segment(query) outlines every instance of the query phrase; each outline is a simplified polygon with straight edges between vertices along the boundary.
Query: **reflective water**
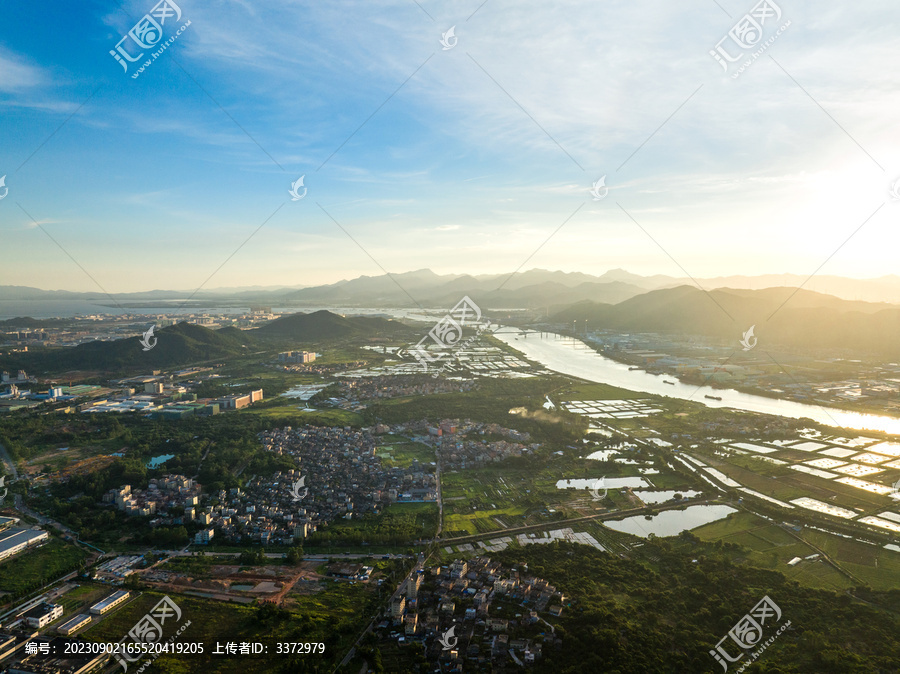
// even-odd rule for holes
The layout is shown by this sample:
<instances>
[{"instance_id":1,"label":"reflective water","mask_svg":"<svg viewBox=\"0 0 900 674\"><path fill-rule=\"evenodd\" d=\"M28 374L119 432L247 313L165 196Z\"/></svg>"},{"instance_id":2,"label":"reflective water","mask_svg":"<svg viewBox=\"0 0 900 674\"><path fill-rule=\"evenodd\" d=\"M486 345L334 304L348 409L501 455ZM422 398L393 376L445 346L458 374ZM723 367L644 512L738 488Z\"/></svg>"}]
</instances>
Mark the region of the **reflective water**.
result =
<instances>
[{"instance_id":1,"label":"reflective water","mask_svg":"<svg viewBox=\"0 0 900 674\"><path fill-rule=\"evenodd\" d=\"M558 480L555 486L559 489L565 489L569 488L580 489L593 489L597 488L601 489L606 488L612 489L633 488L647 488L651 486L650 484L640 477L619 477L617 478L574 479L562 480Z\"/></svg>"},{"instance_id":2,"label":"reflective water","mask_svg":"<svg viewBox=\"0 0 900 674\"><path fill-rule=\"evenodd\" d=\"M609 461L613 457L620 453L615 450L598 450L584 458L592 460Z\"/></svg>"},{"instance_id":3,"label":"reflective water","mask_svg":"<svg viewBox=\"0 0 900 674\"><path fill-rule=\"evenodd\" d=\"M614 530L646 538L651 533L660 537L677 535L683 531L692 529L724 518L737 510L726 505L696 505L688 507L684 510L671 510L660 513L648 520L643 516L635 516L620 520L603 521L604 525Z\"/></svg>"},{"instance_id":4,"label":"reflective water","mask_svg":"<svg viewBox=\"0 0 900 674\"><path fill-rule=\"evenodd\" d=\"M808 418L827 425L863 430L878 430L900 435L900 419L872 414L864 414L748 394L729 389L722 389L680 383L670 375L654 375L641 370L629 370L629 366L604 357L581 341L556 334L527 331L524 337L520 331L511 332L507 329L496 332L494 336L520 351L528 358L554 371L631 390L701 403L712 408L726 407L793 418ZM722 401L706 399L705 394L721 397ZM664 384L664 380L674 381L674 385Z\"/></svg>"},{"instance_id":5,"label":"reflective water","mask_svg":"<svg viewBox=\"0 0 900 674\"><path fill-rule=\"evenodd\" d=\"M154 469L165 463L168 459L174 458L175 454L169 454L165 455L161 455L151 458L147 465L147 469L148 468Z\"/></svg>"},{"instance_id":6,"label":"reflective water","mask_svg":"<svg viewBox=\"0 0 900 674\"><path fill-rule=\"evenodd\" d=\"M671 490L651 491L637 490L632 493L645 503L652 504L664 503L673 499L676 494L680 494L684 498L690 498L699 495L701 492L689 490Z\"/></svg>"}]
</instances>

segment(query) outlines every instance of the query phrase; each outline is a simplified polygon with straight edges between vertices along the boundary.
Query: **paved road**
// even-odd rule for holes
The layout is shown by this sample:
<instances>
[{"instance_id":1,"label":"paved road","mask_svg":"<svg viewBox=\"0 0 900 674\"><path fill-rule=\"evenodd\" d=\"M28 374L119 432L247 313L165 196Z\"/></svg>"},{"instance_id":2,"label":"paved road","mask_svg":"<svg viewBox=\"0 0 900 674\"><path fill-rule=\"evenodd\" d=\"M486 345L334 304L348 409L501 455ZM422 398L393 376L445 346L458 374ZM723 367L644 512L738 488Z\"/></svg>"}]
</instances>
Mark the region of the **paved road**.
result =
<instances>
[{"instance_id":1,"label":"paved road","mask_svg":"<svg viewBox=\"0 0 900 674\"><path fill-rule=\"evenodd\" d=\"M3 445L0 445L0 459L6 467L6 472L11 475L11 481L14 481L18 479L18 475L15 463L10 456Z\"/></svg>"},{"instance_id":2,"label":"paved road","mask_svg":"<svg viewBox=\"0 0 900 674\"><path fill-rule=\"evenodd\" d=\"M47 526L51 526L66 534L77 537L77 533L58 522L32 510L23 504L21 495L15 493L14 498L14 507L25 515L35 519L42 525Z\"/></svg>"},{"instance_id":3,"label":"paved road","mask_svg":"<svg viewBox=\"0 0 900 674\"><path fill-rule=\"evenodd\" d=\"M537 524L520 526L494 530L488 532L452 538L436 539L434 542L442 546L452 544L472 542L486 538L496 538L501 535L560 528L567 525L597 520L616 519L666 510L682 508L688 505L707 505L724 503L719 499L709 499L707 500L685 500L669 504L655 504L627 510L621 510L561 520L549 521Z\"/></svg>"},{"instance_id":4,"label":"paved road","mask_svg":"<svg viewBox=\"0 0 900 674\"><path fill-rule=\"evenodd\" d=\"M443 514L441 478L441 463L440 454L437 448L435 448L436 460L435 464L436 466L435 473L437 489L436 492L437 503L439 508L439 518L435 538L439 538L442 532Z\"/></svg>"},{"instance_id":5,"label":"paved road","mask_svg":"<svg viewBox=\"0 0 900 674\"><path fill-rule=\"evenodd\" d=\"M394 559L412 558L414 555L394 554L388 555L376 553L356 553L352 554L336 553L324 553L320 554L304 554L303 561L328 561L334 559L345 560L388 557ZM191 551L185 550L159 550L160 554L172 557L193 556L193 553L200 550ZM218 556L228 556L232 557L239 554L239 552L231 552L203 551L205 556L209 557ZM285 553L276 552L272 553L263 553L266 558L271 559L282 559Z\"/></svg>"}]
</instances>

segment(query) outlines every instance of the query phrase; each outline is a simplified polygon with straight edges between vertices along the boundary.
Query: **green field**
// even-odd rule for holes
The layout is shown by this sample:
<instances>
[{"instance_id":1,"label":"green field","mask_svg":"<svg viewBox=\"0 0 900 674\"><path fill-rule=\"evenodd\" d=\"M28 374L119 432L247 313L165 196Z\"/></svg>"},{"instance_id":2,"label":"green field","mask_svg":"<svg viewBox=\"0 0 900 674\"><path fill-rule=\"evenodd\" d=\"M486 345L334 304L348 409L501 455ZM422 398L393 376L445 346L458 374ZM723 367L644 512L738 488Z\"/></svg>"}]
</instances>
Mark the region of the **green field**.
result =
<instances>
[{"instance_id":1,"label":"green field","mask_svg":"<svg viewBox=\"0 0 900 674\"><path fill-rule=\"evenodd\" d=\"M839 590L865 584L877 590L888 590L896 587L900 581L900 553L807 528L790 533L783 528L748 513L734 513L727 518L696 529L691 532L704 541L721 541L741 545L746 551L744 558L754 566L773 569L782 573L788 578L810 587ZM795 557L804 557L823 552L847 574L842 573L824 560L805 560L792 567L786 563Z\"/></svg>"},{"instance_id":2,"label":"green field","mask_svg":"<svg viewBox=\"0 0 900 674\"><path fill-rule=\"evenodd\" d=\"M467 514L455 514L444 517L444 528L448 535L452 532L457 535L463 531L470 534L483 533L502 528L501 524L492 518L498 517L508 525L514 522L514 518L520 520L525 511L525 507L517 506L507 507L507 508L478 511Z\"/></svg>"},{"instance_id":3,"label":"green field","mask_svg":"<svg viewBox=\"0 0 900 674\"><path fill-rule=\"evenodd\" d=\"M558 448L580 440L588 423L582 418L566 412L548 412L542 409L546 395L554 395L561 387L570 385L569 380L561 377L543 376L525 379L480 379L476 389L463 393L457 392L383 400L370 406L371 414L387 424L404 423L410 420L426 418L435 421L448 418L469 419L476 422L497 423L531 433L534 441L543 442ZM537 412L527 417L510 414L510 410L519 406Z\"/></svg>"},{"instance_id":4,"label":"green field","mask_svg":"<svg viewBox=\"0 0 900 674\"><path fill-rule=\"evenodd\" d=\"M0 564L0 591L16 594L36 589L43 584L54 580L77 568L82 561L88 557L88 553L74 545L52 538L48 543L36 549L24 552Z\"/></svg>"},{"instance_id":5,"label":"green field","mask_svg":"<svg viewBox=\"0 0 900 674\"><path fill-rule=\"evenodd\" d=\"M434 501L420 503L394 503L387 506L378 515L372 514L334 521L328 527L313 533L304 542L304 547L308 553L312 554L317 550L335 545L360 545L365 542L373 546L388 546L405 545L417 539L434 537L437 527L438 506Z\"/></svg>"},{"instance_id":6,"label":"green field","mask_svg":"<svg viewBox=\"0 0 900 674\"><path fill-rule=\"evenodd\" d=\"M555 403L557 398L562 401L589 400L609 400L649 398L649 394L632 391L601 383L576 383L566 387L550 397Z\"/></svg>"},{"instance_id":7,"label":"green field","mask_svg":"<svg viewBox=\"0 0 900 674\"><path fill-rule=\"evenodd\" d=\"M325 654L307 655L310 664L320 667L320 671L331 671L350 646L374 612L379 590L374 585L328 581L323 591L310 595L290 594L292 611L287 612L270 605L262 607L235 604L176 594L169 595L183 613L178 621L172 616L164 627L164 639L172 636L182 624L191 623L178 638L179 643L204 643L204 656L172 655L163 656L154 662L153 671L166 672L204 673L208 672L239 673L283 671L307 671L289 657L277 655L276 642L320 642L325 644ZM145 592L80 634L91 641L118 642L164 595L154 592ZM217 643L260 643L268 649L265 656L217 657L213 654Z\"/></svg>"},{"instance_id":8,"label":"green field","mask_svg":"<svg viewBox=\"0 0 900 674\"><path fill-rule=\"evenodd\" d=\"M605 461L589 460L584 458L604 445L580 443L552 453L542 450L518 457L463 470L445 470L442 474L442 492L444 500L444 534L448 536L489 532L502 527L492 518L498 516L509 526L551 522L559 518L590 514L606 508L630 509L639 505L632 496L619 490L611 490L603 501L593 501L586 489L558 489L556 485L560 479L599 479L603 477L640 477L642 466ZM659 473L646 477L654 489L679 491L694 490L704 492L703 484L694 484L687 478L672 472L662 462L653 462ZM649 452L621 450L621 458L653 461Z\"/></svg>"},{"instance_id":9,"label":"green field","mask_svg":"<svg viewBox=\"0 0 900 674\"><path fill-rule=\"evenodd\" d=\"M336 409L319 409L309 412L299 411L304 406L299 402L298 404L282 405L271 407L250 407L240 411L239 414L250 414L271 421L276 424L308 424L326 426L348 426L359 427L363 425L363 419L358 413Z\"/></svg>"},{"instance_id":10,"label":"green field","mask_svg":"<svg viewBox=\"0 0 900 674\"><path fill-rule=\"evenodd\" d=\"M386 466L408 468L414 460L418 460L421 466L427 466L435 460L435 453L433 449L425 444L413 442L397 436L382 436L378 438L380 444L376 449L376 454Z\"/></svg>"},{"instance_id":11,"label":"green field","mask_svg":"<svg viewBox=\"0 0 900 674\"><path fill-rule=\"evenodd\" d=\"M109 594L111 589L108 586L86 583L72 589L61 596L56 602L64 607L64 620L77 612L85 613L89 607Z\"/></svg>"}]
</instances>

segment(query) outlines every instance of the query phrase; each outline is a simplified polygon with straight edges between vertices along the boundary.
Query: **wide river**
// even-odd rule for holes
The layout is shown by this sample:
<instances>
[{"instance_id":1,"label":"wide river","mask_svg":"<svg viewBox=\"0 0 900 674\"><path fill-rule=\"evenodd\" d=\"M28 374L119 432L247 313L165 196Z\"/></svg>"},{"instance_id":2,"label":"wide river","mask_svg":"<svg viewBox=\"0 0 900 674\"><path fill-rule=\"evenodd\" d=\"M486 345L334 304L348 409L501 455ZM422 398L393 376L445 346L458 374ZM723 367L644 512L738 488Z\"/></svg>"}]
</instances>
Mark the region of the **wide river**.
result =
<instances>
[{"instance_id":1,"label":"wide river","mask_svg":"<svg viewBox=\"0 0 900 674\"><path fill-rule=\"evenodd\" d=\"M579 340L553 333L527 331L523 336L520 330L505 327L494 333L497 338L523 353L529 359L539 363L550 370L595 382L608 384L630 390L698 402L713 408L725 407L792 418L808 418L826 425L858 430L879 430L900 436L900 419L880 415L866 414L753 395L732 390L684 384L671 375L654 375L641 370L629 370L629 366L604 357ZM722 401L707 399L705 395L720 396ZM665 385L664 380L675 383Z\"/></svg>"}]
</instances>

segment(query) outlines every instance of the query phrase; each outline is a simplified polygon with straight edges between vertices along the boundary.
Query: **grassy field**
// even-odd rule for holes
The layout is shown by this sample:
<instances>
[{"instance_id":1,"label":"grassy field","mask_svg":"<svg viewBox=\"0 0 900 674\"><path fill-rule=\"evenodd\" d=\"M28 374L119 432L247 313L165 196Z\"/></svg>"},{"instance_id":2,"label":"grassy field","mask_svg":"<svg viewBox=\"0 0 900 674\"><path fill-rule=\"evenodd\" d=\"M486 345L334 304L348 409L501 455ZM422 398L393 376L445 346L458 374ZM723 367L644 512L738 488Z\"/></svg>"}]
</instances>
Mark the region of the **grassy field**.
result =
<instances>
[{"instance_id":1,"label":"grassy field","mask_svg":"<svg viewBox=\"0 0 900 674\"><path fill-rule=\"evenodd\" d=\"M239 414L250 414L279 423L311 424L316 425L347 426L359 427L363 425L362 417L354 412L336 409L319 409L309 412L303 412L297 407L303 408L302 402L288 405L281 405L274 407L258 408L250 407L240 411Z\"/></svg>"},{"instance_id":2,"label":"grassy field","mask_svg":"<svg viewBox=\"0 0 900 674\"><path fill-rule=\"evenodd\" d=\"M565 378L540 376L528 379L480 379L476 389L464 393L458 392L382 400L372 405L371 410L383 423L390 424L425 418L433 420L448 418L470 419L477 422L499 423L505 426L529 432L535 440L557 446L564 446L580 438L588 423L584 419L565 412L548 412L542 409L547 394L554 395L561 387L571 385ZM531 416L512 415L509 410L521 407L537 412Z\"/></svg>"},{"instance_id":3,"label":"grassy field","mask_svg":"<svg viewBox=\"0 0 900 674\"><path fill-rule=\"evenodd\" d=\"M0 564L0 591L15 593L24 591L33 585L54 580L75 568L77 564L88 557L88 553L74 545L52 538L48 543L36 549L24 552Z\"/></svg>"},{"instance_id":4,"label":"grassy field","mask_svg":"<svg viewBox=\"0 0 900 674\"><path fill-rule=\"evenodd\" d=\"M825 552L862 581L877 590L892 590L900 585L900 554L882 547L869 545L852 540L840 538L816 531L804 531L803 536Z\"/></svg>"},{"instance_id":5,"label":"grassy field","mask_svg":"<svg viewBox=\"0 0 900 674\"><path fill-rule=\"evenodd\" d=\"M551 394L551 398L555 403L557 398L561 401L635 399L650 397L645 393L636 392L601 383L577 383L568 386L556 393L555 397Z\"/></svg>"},{"instance_id":6,"label":"grassy field","mask_svg":"<svg viewBox=\"0 0 900 674\"><path fill-rule=\"evenodd\" d=\"M109 594L111 590L108 586L85 583L65 593L55 602L63 606L64 610L64 620L76 613L86 613L89 607Z\"/></svg>"},{"instance_id":7,"label":"grassy field","mask_svg":"<svg viewBox=\"0 0 900 674\"><path fill-rule=\"evenodd\" d=\"M394 503L387 506L377 515L368 515L347 520L341 519L332 522L327 529L312 534L304 546L308 554L313 554L324 547L340 543L358 545L364 542L382 546L403 545L419 538L426 538L434 536L437 526L438 507L434 501L420 503Z\"/></svg>"},{"instance_id":8,"label":"grassy field","mask_svg":"<svg viewBox=\"0 0 900 674\"><path fill-rule=\"evenodd\" d=\"M181 625L191 622L177 640L183 643L203 643L204 655L161 656L154 664L154 671L196 673L216 672L233 673L292 671L289 656L278 655L276 644L280 642L320 642L325 644L325 653L305 656L314 665L319 665L322 671L331 671L355 639L374 611L373 602L377 592L374 585L328 581L323 591L310 595L291 595L292 612L274 610L268 613L253 605L239 605L183 595L170 595L182 612L180 621L164 625L164 639L173 635ZM155 592L146 592L81 634L91 641L119 641L164 596ZM267 650L265 656L214 656L216 643L261 643Z\"/></svg>"},{"instance_id":9,"label":"grassy field","mask_svg":"<svg viewBox=\"0 0 900 674\"><path fill-rule=\"evenodd\" d=\"M538 524L552 521L562 515L573 516L592 513L603 508L631 508L638 505L629 494L624 494L617 490L610 490L604 502L594 502L586 489L558 489L556 485L560 479L599 479L603 477L638 477L643 466L585 459L599 447L581 444L566 447L558 453L541 452L465 470L445 470L442 474L442 491L444 499L444 531L446 535L482 533L502 528L493 518L498 516L508 525ZM673 473L663 464L656 463L659 473L645 477L653 488L672 491L705 490L702 484L692 484L689 478ZM623 450L620 457L648 461L653 458L648 454Z\"/></svg>"},{"instance_id":10,"label":"grassy field","mask_svg":"<svg viewBox=\"0 0 900 674\"><path fill-rule=\"evenodd\" d=\"M525 508L520 506L512 506L507 508L478 511L467 514L457 514L445 516L444 523L444 529L448 532L465 532L470 534L483 533L502 528L501 524L492 518L497 517L508 525L518 524L525 512Z\"/></svg>"},{"instance_id":11,"label":"grassy field","mask_svg":"<svg viewBox=\"0 0 900 674\"><path fill-rule=\"evenodd\" d=\"M822 551L840 567L863 583L877 590L888 590L896 587L900 581L900 554L883 548L805 528L793 535L781 527L748 513L736 513L725 519L694 530L694 534L704 541L720 541L738 544L747 549L746 560L755 566L777 570L790 579L807 586L835 590L852 588L860 583L836 570L833 566L822 560L805 560L792 567L786 563L795 557L804 558Z\"/></svg>"},{"instance_id":12,"label":"grassy field","mask_svg":"<svg viewBox=\"0 0 900 674\"><path fill-rule=\"evenodd\" d=\"M412 442L399 437L395 440L386 438L393 438L397 436L384 436L378 439L381 444L376 448L376 454L386 466L406 468L410 466L415 458L424 467L435 460L435 453L433 449L421 443Z\"/></svg>"}]
</instances>

